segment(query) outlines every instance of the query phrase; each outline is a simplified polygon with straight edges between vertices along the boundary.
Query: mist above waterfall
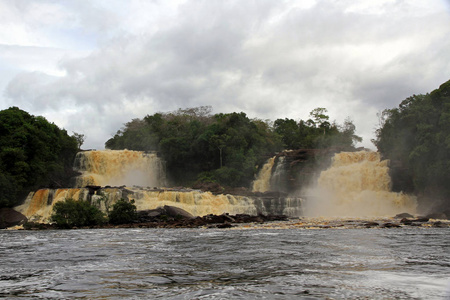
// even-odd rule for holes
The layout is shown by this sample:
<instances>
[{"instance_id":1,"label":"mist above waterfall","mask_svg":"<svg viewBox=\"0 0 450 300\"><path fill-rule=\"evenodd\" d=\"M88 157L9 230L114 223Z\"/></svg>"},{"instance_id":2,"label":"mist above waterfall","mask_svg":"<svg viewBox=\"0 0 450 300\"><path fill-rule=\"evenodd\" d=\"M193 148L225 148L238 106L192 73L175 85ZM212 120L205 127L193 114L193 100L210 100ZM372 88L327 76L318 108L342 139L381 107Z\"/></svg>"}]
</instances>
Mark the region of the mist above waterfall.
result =
<instances>
[{"instance_id":1,"label":"mist above waterfall","mask_svg":"<svg viewBox=\"0 0 450 300\"><path fill-rule=\"evenodd\" d=\"M378 152L361 151L359 152L343 152L335 155L331 167L321 173L316 184L312 187L306 189L307 200L305 204L304 211L305 215L311 217L323 216L330 217L359 217L392 216L396 214L406 212L415 214L417 205L415 198L401 193L394 193L390 191L391 184L389 174L388 161L381 161Z\"/></svg>"}]
</instances>

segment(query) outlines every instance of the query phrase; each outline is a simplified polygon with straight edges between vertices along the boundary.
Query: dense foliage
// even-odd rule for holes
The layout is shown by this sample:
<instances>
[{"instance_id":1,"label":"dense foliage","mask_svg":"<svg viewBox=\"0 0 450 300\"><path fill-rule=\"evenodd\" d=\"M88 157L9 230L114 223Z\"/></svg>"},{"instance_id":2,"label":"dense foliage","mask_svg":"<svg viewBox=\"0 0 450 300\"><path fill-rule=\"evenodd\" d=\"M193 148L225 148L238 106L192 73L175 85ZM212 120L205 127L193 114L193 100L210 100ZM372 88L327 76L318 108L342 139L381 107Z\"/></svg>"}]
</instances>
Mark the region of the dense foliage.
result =
<instances>
[{"instance_id":1,"label":"dense foliage","mask_svg":"<svg viewBox=\"0 0 450 300\"><path fill-rule=\"evenodd\" d=\"M224 185L233 186L248 186L253 179L258 165L262 165L269 155L277 151L288 148L300 148L327 147L333 145L351 147L359 138L354 135L355 127L349 119L342 127L328 122L329 117L325 114L327 109L319 108L314 110L311 115L314 120L296 122L290 119L282 119L276 120L273 126L268 122L257 119L249 119L244 112L210 115L211 107L197 107L199 108L181 109L175 112L148 115L143 119L134 119L130 122L105 144L106 148L118 150L125 149L147 151L158 151L167 162L167 170L176 184L188 184L195 180L218 182Z\"/></svg>"},{"instance_id":2,"label":"dense foliage","mask_svg":"<svg viewBox=\"0 0 450 300\"><path fill-rule=\"evenodd\" d=\"M12 206L25 197L27 193L40 187L56 187L68 185L68 178L72 176L72 163L78 148L76 139L68 135L66 131L59 128L54 124L47 121L44 117L31 115L15 106L5 110L0 111L0 207Z\"/></svg>"},{"instance_id":3,"label":"dense foliage","mask_svg":"<svg viewBox=\"0 0 450 300\"><path fill-rule=\"evenodd\" d=\"M324 108L315 108L310 114L310 119L306 121L301 120L297 122L292 119L279 119L274 122L274 130L282 139L285 149L317 148L339 147L339 148L351 150L356 142L360 142L363 140L360 137L355 135L355 126L349 118L347 118L342 126L334 122L330 124L329 117L324 114L328 111Z\"/></svg>"},{"instance_id":4,"label":"dense foliage","mask_svg":"<svg viewBox=\"0 0 450 300\"><path fill-rule=\"evenodd\" d=\"M377 132L377 137L374 142L384 157L390 159L393 172L394 188L398 190L413 190L420 195L424 195L450 203L450 92L450 81L448 81L435 90L427 95L414 95L401 102L398 108L385 110L380 116L381 125Z\"/></svg>"},{"instance_id":5,"label":"dense foliage","mask_svg":"<svg viewBox=\"0 0 450 300\"><path fill-rule=\"evenodd\" d=\"M92 205L87 201L78 201L69 198L61 202L56 203L53 208L53 213L51 217L51 221L56 223L59 228L69 228L83 226L92 226L104 224L107 221L103 213L96 207Z\"/></svg>"},{"instance_id":6,"label":"dense foliage","mask_svg":"<svg viewBox=\"0 0 450 300\"><path fill-rule=\"evenodd\" d=\"M119 224L125 224L132 223L137 218L137 214L136 207L133 203L134 203L134 199L132 203L122 198L113 205L113 209L109 212L109 222L116 225Z\"/></svg>"}]
</instances>

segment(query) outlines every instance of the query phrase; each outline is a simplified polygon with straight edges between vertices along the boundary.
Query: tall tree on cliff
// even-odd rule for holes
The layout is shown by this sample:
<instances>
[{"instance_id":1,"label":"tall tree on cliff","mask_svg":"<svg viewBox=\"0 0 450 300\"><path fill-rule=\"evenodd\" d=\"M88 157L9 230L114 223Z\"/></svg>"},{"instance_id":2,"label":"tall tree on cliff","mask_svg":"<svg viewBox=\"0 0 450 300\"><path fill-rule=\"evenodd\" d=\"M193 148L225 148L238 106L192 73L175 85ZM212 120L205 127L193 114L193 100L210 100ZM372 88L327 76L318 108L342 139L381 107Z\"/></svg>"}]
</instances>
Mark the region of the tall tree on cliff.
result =
<instances>
[{"instance_id":1,"label":"tall tree on cliff","mask_svg":"<svg viewBox=\"0 0 450 300\"><path fill-rule=\"evenodd\" d=\"M47 187L52 186L57 187L67 185L67 179L72 175L71 170L74 157L78 149L76 138L68 135L66 131L47 121L44 117L31 115L15 106L5 110L0 111L0 207L6 207L15 205L30 191L43 186Z\"/></svg>"},{"instance_id":2,"label":"tall tree on cliff","mask_svg":"<svg viewBox=\"0 0 450 300\"><path fill-rule=\"evenodd\" d=\"M426 95L414 95L401 102L398 108L386 109L380 116L380 127L376 132L375 144L384 157L391 160L391 165L394 190L415 191L422 199L427 198L437 200L442 204L450 204L450 151L450 80L437 89Z\"/></svg>"}]
</instances>

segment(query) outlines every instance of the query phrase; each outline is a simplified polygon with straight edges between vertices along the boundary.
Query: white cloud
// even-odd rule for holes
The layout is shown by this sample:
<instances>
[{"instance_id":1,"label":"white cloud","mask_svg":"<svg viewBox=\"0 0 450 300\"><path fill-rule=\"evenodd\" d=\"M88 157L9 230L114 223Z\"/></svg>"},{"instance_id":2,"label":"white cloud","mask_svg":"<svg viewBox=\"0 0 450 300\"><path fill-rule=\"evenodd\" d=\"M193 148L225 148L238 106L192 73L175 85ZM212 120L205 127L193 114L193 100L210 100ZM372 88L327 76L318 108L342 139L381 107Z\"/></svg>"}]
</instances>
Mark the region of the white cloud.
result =
<instances>
[{"instance_id":1,"label":"white cloud","mask_svg":"<svg viewBox=\"0 0 450 300\"><path fill-rule=\"evenodd\" d=\"M385 108L392 108L409 95L429 92L448 79L450 56L450 16L442 1L357 1L260 1L136 1L128 3L117 1L90 1L34 2L38 7L31 9L28 2L15 1L16 5L0 4L12 14L10 25L18 33L17 44L34 47L0 46L0 64L8 63L8 71L0 72L0 84L11 74L1 106L16 105L34 114L40 114L69 130L87 134L86 148L99 148L127 121L160 111L170 111L182 107L212 105L215 112L245 111L250 117L274 120L280 118L306 119L314 107L327 107L332 119L342 122L348 115L354 120L359 134L365 138L364 146L369 146L377 120L376 113ZM18 4L28 6L23 16L17 9ZM38 19L51 13L57 15L39 23ZM7 44L10 37L0 35L0 44Z\"/></svg>"}]
</instances>

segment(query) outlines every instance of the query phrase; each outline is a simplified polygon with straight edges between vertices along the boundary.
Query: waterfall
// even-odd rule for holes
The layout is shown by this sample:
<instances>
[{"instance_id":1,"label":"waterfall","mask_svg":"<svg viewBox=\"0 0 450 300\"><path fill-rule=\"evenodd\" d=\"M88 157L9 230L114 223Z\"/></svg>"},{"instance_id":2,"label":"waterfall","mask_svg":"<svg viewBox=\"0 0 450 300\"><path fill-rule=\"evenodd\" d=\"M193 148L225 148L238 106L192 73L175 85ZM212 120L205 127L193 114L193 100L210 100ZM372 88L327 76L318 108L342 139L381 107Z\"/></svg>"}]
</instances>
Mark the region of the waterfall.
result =
<instances>
[{"instance_id":1,"label":"waterfall","mask_svg":"<svg viewBox=\"0 0 450 300\"><path fill-rule=\"evenodd\" d=\"M286 187L285 166L284 162L286 157L282 156L274 156L267 161L263 166L259 172L255 180L252 184L252 192L257 192L262 193L270 191L275 192L286 192Z\"/></svg>"},{"instance_id":2,"label":"waterfall","mask_svg":"<svg viewBox=\"0 0 450 300\"><path fill-rule=\"evenodd\" d=\"M416 209L417 204L415 198L401 193L395 193L390 191L391 182L389 174L388 161L381 161L379 153L375 152L362 151L358 152L343 152L335 155L331 167L320 174L317 185L308 191L308 198L305 205L305 214L308 216L348 216L352 217L383 216L392 216L396 214L406 212L414 214Z\"/></svg>"},{"instance_id":3,"label":"waterfall","mask_svg":"<svg viewBox=\"0 0 450 300\"><path fill-rule=\"evenodd\" d=\"M108 212L116 202L122 198L134 201L138 211L143 210L153 209L166 205L178 207L185 210L195 216L203 216L209 214L247 214L251 215L264 214L282 214L293 217L301 216L301 199L276 196L244 196L224 194L215 194L190 189L150 188L154 186L161 186L165 180L164 166L156 154L125 150L119 151L106 150L104 151L87 151L78 153L74 163L74 168L83 174L75 180L75 188L61 189L41 189L30 193L24 203L14 208L23 214L31 221L44 223L49 222L55 204L69 198L79 201L88 201L104 212ZM272 157L264 167L254 185L254 189L261 191L269 191L272 168L274 167L275 157Z\"/></svg>"},{"instance_id":4,"label":"waterfall","mask_svg":"<svg viewBox=\"0 0 450 300\"><path fill-rule=\"evenodd\" d=\"M285 157L283 156L279 156L275 162L275 163L270 179L270 187L272 191L286 192L287 188L286 187L287 182L286 181L287 179L285 175L286 175L285 164Z\"/></svg>"},{"instance_id":5,"label":"waterfall","mask_svg":"<svg viewBox=\"0 0 450 300\"><path fill-rule=\"evenodd\" d=\"M48 222L50 217L52 213L53 205L58 202L70 198L76 200L87 200L88 193L88 189L72 188L74 189L41 189L30 193L23 204L14 208L16 211L20 212L27 217L29 221L37 221Z\"/></svg>"},{"instance_id":6,"label":"waterfall","mask_svg":"<svg viewBox=\"0 0 450 300\"><path fill-rule=\"evenodd\" d=\"M76 180L75 187L83 187L88 185L107 186L118 186L123 185L130 186L134 185L143 186L160 186L165 184L165 176L163 163L155 153L145 153L140 151L120 150L106 150L102 151L91 151L79 152L75 158L74 169L82 173Z\"/></svg>"},{"instance_id":7,"label":"waterfall","mask_svg":"<svg viewBox=\"0 0 450 300\"><path fill-rule=\"evenodd\" d=\"M265 192L270 191L270 181L272 173L272 168L273 168L276 157L275 156L271 158L263 165L263 166L258 174L256 179L253 183L252 190L252 192L261 192L261 193Z\"/></svg>"},{"instance_id":8,"label":"waterfall","mask_svg":"<svg viewBox=\"0 0 450 300\"><path fill-rule=\"evenodd\" d=\"M58 201L63 201L67 198L71 198L78 201L83 200L88 201L104 212L112 208L113 204L122 198L130 200L134 200L138 211L143 210L155 209L165 205L173 206L181 208L195 216L202 216L210 214L214 214L219 215L225 213L234 214L247 214L251 215L264 214L283 214L288 216L297 217L301 215L301 199L297 198L270 198L254 197L224 194L220 194L216 195L209 192L204 192L197 190L186 189L182 190L166 189L108 188L102 188L94 190L87 188L76 188L72 189L42 189L29 194L25 203L15 208L15 210L20 212L26 216L30 221L46 223L50 221L50 217L52 213L53 207Z\"/></svg>"}]
</instances>

